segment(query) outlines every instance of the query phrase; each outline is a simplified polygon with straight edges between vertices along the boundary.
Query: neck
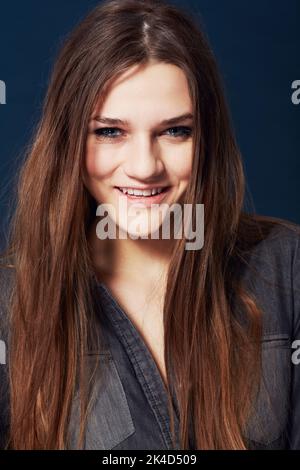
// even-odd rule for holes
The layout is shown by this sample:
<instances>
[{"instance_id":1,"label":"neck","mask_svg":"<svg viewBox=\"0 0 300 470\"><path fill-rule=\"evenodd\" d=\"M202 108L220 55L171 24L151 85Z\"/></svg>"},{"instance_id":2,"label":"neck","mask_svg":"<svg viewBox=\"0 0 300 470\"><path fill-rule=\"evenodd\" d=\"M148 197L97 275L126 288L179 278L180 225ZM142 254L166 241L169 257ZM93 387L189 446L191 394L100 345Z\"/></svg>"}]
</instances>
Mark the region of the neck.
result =
<instances>
[{"instance_id":1,"label":"neck","mask_svg":"<svg viewBox=\"0 0 300 470\"><path fill-rule=\"evenodd\" d=\"M94 221L91 227L90 234L90 244L92 251L94 266L99 277L107 276L110 278L126 278L135 281L139 284L141 281L146 283L156 281L166 274L175 240L165 239L138 239L134 240L129 237L122 239L110 239L100 240L96 234L96 229L97 221Z\"/></svg>"}]
</instances>

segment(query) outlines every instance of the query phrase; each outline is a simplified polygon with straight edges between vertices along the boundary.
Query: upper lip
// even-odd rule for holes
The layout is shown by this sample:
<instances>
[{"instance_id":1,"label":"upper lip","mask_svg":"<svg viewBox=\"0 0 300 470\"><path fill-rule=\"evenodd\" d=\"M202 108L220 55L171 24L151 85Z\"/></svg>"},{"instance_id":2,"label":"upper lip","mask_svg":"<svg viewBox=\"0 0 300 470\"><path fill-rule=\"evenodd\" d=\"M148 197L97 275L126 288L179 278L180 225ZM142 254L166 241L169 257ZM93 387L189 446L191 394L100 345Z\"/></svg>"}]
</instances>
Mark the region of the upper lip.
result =
<instances>
[{"instance_id":1,"label":"upper lip","mask_svg":"<svg viewBox=\"0 0 300 470\"><path fill-rule=\"evenodd\" d=\"M115 186L118 188L131 189L144 190L157 188L161 188L170 187L167 185L153 185L151 186L144 187L128 186Z\"/></svg>"}]
</instances>

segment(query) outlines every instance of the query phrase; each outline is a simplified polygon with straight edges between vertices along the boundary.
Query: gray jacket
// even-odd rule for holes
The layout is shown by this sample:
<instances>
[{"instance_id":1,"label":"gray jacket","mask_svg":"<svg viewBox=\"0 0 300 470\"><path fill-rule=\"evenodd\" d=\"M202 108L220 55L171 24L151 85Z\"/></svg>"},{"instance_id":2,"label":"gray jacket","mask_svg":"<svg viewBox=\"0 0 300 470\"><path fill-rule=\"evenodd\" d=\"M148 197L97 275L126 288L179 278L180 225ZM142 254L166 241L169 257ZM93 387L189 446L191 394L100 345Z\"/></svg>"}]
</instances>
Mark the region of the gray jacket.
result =
<instances>
[{"instance_id":1,"label":"gray jacket","mask_svg":"<svg viewBox=\"0 0 300 470\"><path fill-rule=\"evenodd\" d=\"M251 252L249 259L251 267L243 270L240 275L248 289L253 292L264 312L262 347L263 374L259 396L255 407L258 420L250 420L245 434L249 449L300 449L300 247L299 236L287 229L280 228L275 230ZM87 351L91 367L96 358L100 355L99 379L96 383L95 400L88 421L88 426L85 438L85 449L100 449L133 450L137 449L152 450L172 449L170 426L167 410L167 397L165 387L155 362L140 334L104 284L96 283L97 302L102 330L107 341L100 351ZM9 407L9 393L7 383L7 348L7 332L3 326L3 320L0 338L2 347L0 357L0 441L3 445L7 431ZM76 448L79 418L78 413L78 395L73 404L70 430L72 437L71 448ZM13 277L11 270L2 269L0 291L2 297ZM5 316L5 301L1 300L2 320ZM178 411L174 399L174 407L177 412L176 427L178 432ZM180 449L178 442L176 448Z\"/></svg>"}]
</instances>

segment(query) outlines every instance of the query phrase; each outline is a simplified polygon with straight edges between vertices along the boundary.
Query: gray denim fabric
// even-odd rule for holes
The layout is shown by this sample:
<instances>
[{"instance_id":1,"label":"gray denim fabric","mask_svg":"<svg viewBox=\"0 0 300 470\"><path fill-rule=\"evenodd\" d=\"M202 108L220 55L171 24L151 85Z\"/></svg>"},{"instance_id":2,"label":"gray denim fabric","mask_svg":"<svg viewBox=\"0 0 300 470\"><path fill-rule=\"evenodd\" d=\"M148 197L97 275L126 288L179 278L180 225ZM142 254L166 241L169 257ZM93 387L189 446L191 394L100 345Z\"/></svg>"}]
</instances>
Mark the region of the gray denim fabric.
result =
<instances>
[{"instance_id":1,"label":"gray denim fabric","mask_svg":"<svg viewBox=\"0 0 300 470\"><path fill-rule=\"evenodd\" d=\"M105 285L97 283L99 299L99 307L98 316L101 321L101 327L107 342L99 352L105 360L105 377L100 380L102 388L92 413L97 418L90 421L87 432L86 449L172 449L170 429L167 411L167 398L165 387L155 362L141 337L131 321L119 306ZM78 430L78 412L73 422L73 428ZM76 449L75 432L71 447ZM92 362L95 355L95 351L90 357Z\"/></svg>"},{"instance_id":2,"label":"gray denim fabric","mask_svg":"<svg viewBox=\"0 0 300 470\"><path fill-rule=\"evenodd\" d=\"M292 362L291 357L295 350L292 346L294 340L300 340L300 240L298 235L287 229L280 228L272 231L268 238L255 247L249 254L250 267L242 267L241 278L245 286L255 297L264 313L262 347L263 373L260 392L255 403L255 412L249 421L244 434L247 439L249 449L300 449L300 365ZM105 344L100 351L87 351L91 367L96 357L100 354L100 361L95 392L95 401L88 419L88 426L85 438L85 449L121 450L128 449L160 450L172 448L169 419L167 409L167 397L165 387L155 362L138 331L114 298L109 289L96 281L97 310L105 340ZM0 364L1 393L0 398L0 432L1 446L5 441L8 418L8 408L7 364ZM76 448L76 438L78 431L78 397L74 399L70 428L72 437L71 448ZM0 291L1 297L10 276L2 269ZM5 321L2 321L0 338L6 340ZM178 409L174 398L174 406L177 412L176 427L178 435L179 423ZM2 320L5 318L5 303L1 301ZM191 448L193 448L193 440L191 435ZM180 449L178 442L175 449Z\"/></svg>"}]
</instances>

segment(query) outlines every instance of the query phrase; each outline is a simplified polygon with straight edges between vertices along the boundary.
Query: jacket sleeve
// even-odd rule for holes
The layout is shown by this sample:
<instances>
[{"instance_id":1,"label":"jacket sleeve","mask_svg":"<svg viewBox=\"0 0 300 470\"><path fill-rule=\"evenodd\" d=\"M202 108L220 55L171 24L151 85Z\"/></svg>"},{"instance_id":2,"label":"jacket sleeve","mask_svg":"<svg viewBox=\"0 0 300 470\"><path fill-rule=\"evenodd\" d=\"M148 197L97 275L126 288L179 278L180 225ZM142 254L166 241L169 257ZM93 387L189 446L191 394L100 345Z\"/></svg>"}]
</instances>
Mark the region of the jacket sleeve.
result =
<instances>
[{"instance_id":1,"label":"jacket sleeve","mask_svg":"<svg viewBox=\"0 0 300 470\"><path fill-rule=\"evenodd\" d=\"M300 450L300 234L297 239L297 243L293 261L293 304L294 308L293 315L293 328L291 356L291 386L290 409L288 428L288 449L296 449Z\"/></svg>"}]
</instances>

